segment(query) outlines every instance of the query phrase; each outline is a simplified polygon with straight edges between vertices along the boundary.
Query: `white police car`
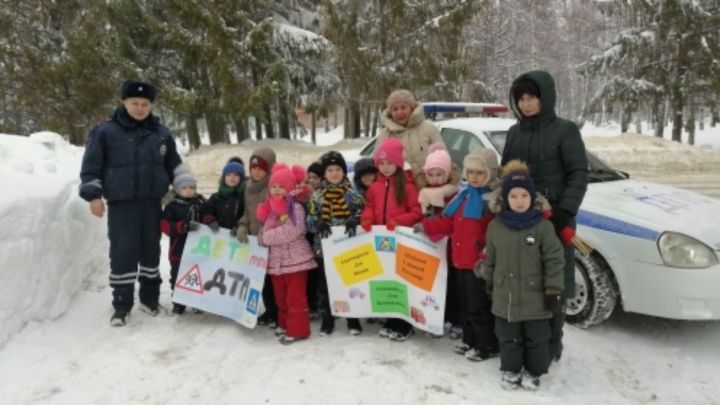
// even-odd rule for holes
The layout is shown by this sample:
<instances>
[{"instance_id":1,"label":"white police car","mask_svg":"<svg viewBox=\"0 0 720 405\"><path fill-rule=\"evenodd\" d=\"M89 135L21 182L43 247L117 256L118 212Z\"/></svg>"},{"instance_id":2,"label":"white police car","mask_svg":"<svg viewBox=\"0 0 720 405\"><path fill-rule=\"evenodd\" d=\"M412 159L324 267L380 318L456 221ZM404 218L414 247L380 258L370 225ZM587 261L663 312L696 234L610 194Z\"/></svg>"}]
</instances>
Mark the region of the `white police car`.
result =
<instances>
[{"instance_id":1,"label":"white police car","mask_svg":"<svg viewBox=\"0 0 720 405\"><path fill-rule=\"evenodd\" d=\"M611 314L619 301L625 311L675 319L696 320L720 320L720 264L717 257L720 252L720 201L692 192L650 182L633 180L626 174L612 168L588 151L590 184L577 218L578 224L577 234L594 249L588 257L576 253L576 296L568 301L567 321L583 327L604 322ZM516 121L509 118L450 118L436 123L455 163L461 165L464 155L479 147L493 148L499 155L504 147L507 131ZM424 105L429 114L444 112L443 106L453 113L462 112L460 103L429 103ZM370 157L375 146L373 139L360 149L359 157ZM471 109L483 111L488 104L470 104Z\"/></svg>"}]
</instances>

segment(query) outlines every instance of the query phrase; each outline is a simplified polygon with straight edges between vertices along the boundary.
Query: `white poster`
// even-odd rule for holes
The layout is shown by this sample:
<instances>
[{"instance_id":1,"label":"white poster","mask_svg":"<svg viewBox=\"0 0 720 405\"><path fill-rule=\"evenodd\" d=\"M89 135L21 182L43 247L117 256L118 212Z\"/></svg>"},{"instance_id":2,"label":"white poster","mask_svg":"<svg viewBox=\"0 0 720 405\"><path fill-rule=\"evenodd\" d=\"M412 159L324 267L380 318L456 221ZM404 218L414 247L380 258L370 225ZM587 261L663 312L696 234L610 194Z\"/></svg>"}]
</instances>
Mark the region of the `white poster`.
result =
<instances>
[{"instance_id":1,"label":"white poster","mask_svg":"<svg viewBox=\"0 0 720 405\"><path fill-rule=\"evenodd\" d=\"M421 234L414 234L411 228L398 227L393 231L388 231L385 226L374 226L371 232L365 232L358 227L358 235L351 238L344 234L345 227L333 227L331 236L322 240L322 245L332 313L337 316L362 318L375 317L404 319L418 328L437 334L443 333L445 299L447 284L446 238L436 244Z\"/></svg>"},{"instance_id":2,"label":"white poster","mask_svg":"<svg viewBox=\"0 0 720 405\"><path fill-rule=\"evenodd\" d=\"M268 249L258 245L256 237L250 235L248 244L241 244L223 227L216 233L212 232L208 226L201 225L199 230L189 232L183 253L173 296L173 302L230 318L249 328L254 328L261 310L262 292L267 266Z\"/></svg>"}]
</instances>

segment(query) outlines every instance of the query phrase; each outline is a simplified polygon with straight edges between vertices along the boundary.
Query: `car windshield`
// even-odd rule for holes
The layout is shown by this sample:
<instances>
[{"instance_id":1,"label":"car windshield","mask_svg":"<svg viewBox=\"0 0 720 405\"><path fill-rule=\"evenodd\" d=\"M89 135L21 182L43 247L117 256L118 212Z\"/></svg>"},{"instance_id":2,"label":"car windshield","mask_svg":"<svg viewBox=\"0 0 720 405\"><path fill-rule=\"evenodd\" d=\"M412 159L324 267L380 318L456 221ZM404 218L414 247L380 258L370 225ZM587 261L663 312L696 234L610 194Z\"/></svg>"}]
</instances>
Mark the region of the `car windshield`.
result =
<instances>
[{"instance_id":1,"label":"car windshield","mask_svg":"<svg viewBox=\"0 0 720 405\"><path fill-rule=\"evenodd\" d=\"M486 131L486 135L487 134L490 141L497 151L502 151L505 147L507 131Z\"/></svg>"}]
</instances>

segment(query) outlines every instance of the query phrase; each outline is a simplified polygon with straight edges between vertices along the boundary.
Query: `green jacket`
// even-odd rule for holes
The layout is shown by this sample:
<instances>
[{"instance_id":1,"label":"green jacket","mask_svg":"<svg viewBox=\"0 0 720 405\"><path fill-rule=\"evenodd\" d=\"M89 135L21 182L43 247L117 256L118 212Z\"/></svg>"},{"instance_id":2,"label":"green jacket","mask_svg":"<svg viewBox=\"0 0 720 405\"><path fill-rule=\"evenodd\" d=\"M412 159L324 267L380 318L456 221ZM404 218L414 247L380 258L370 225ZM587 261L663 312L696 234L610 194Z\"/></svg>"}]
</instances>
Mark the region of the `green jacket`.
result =
<instances>
[{"instance_id":1,"label":"green jacket","mask_svg":"<svg viewBox=\"0 0 720 405\"><path fill-rule=\"evenodd\" d=\"M555 234L554 227L548 220L544 219L529 228L521 230L513 230L505 226L497 217L489 225L487 233L486 258L485 264L486 268L485 276L489 284L493 286L492 299L492 313L511 322L552 318L551 312L545 310L544 292L545 288L555 288L563 290L563 277L564 257L563 246Z\"/></svg>"},{"instance_id":2,"label":"green jacket","mask_svg":"<svg viewBox=\"0 0 720 405\"><path fill-rule=\"evenodd\" d=\"M514 81L512 88L522 79L530 79L537 84L541 92L541 112L534 117L523 117L519 111L511 88L510 95L510 105L519 121L510 128L502 156L502 166L515 158L527 163L538 191L548 198L553 209L560 208L576 216L587 188L588 178L588 165L585 147L578 128L574 122L557 117L554 110L556 98L555 85L551 75L543 71L532 71L522 75Z\"/></svg>"}]
</instances>

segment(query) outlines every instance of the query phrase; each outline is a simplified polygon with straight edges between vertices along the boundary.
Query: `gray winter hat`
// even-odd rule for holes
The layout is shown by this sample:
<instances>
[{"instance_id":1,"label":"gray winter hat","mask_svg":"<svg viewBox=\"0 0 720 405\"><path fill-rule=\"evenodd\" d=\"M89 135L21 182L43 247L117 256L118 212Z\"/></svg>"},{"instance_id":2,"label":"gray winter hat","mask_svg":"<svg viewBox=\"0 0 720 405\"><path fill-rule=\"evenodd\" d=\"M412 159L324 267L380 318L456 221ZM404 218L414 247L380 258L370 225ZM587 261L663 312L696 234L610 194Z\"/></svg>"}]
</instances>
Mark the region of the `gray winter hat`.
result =
<instances>
[{"instance_id":1,"label":"gray winter hat","mask_svg":"<svg viewBox=\"0 0 720 405\"><path fill-rule=\"evenodd\" d=\"M174 190L178 191L185 187L189 187L196 188L197 184L196 179L192 175L192 174L188 172L184 172L179 174L174 178L173 185Z\"/></svg>"}]
</instances>

